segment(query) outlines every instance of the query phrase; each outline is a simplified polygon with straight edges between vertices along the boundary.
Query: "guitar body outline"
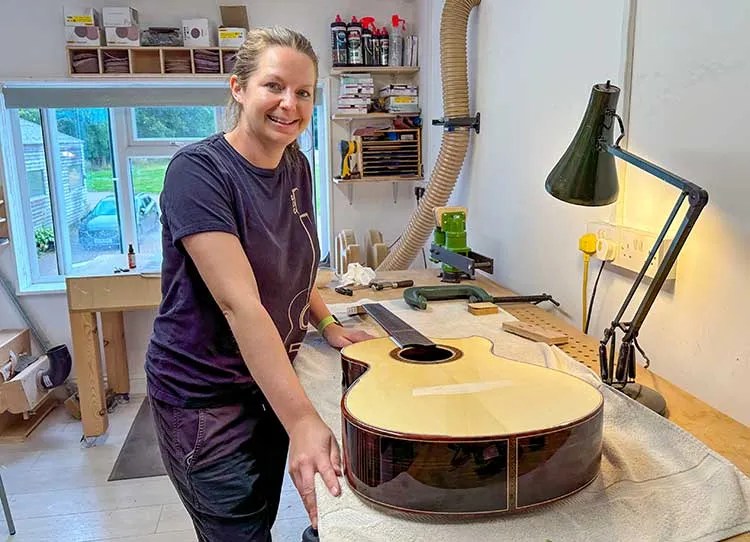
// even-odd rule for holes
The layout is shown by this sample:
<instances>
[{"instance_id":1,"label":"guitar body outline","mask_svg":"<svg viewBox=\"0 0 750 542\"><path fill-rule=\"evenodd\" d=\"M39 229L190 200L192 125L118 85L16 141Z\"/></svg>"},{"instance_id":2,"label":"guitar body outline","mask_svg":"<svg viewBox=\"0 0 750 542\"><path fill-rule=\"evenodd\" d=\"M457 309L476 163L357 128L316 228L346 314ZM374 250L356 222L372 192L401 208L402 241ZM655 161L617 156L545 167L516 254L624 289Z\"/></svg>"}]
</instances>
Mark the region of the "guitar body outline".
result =
<instances>
[{"instance_id":1,"label":"guitar body outline","mask_svg":"<svg viewBox=\"0 0 750 542\"><path fill-rule=\"evenodd\" d=\"M390 338L373 339L345 347L341 352L343 391L341 401L344 470L347 482L354 492L372 504L407 513L453 518L477 517L521 512L573 495L595 480L600 470L603 434L603 397L600 391L580 378L558 370L506 359L492 353L493 342L477 336L457 339L430 339L449 352L442 359L431 363L404 359L401 354L409 349L397 346Z\"/></svg>"}]
</instances>

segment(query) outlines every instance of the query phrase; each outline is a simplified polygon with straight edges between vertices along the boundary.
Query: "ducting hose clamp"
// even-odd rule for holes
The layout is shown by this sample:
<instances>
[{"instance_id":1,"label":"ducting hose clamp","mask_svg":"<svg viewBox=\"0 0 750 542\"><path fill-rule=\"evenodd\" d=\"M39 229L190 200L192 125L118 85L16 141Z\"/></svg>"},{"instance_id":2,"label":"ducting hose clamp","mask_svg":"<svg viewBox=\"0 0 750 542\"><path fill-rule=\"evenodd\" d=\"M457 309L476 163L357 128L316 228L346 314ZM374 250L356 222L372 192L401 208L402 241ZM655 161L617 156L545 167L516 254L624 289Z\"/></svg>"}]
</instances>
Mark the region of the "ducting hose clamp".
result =
<instances>
[{"instance_id":1,"label":"ducting hose clamp","mask_svg":"<svg viewBox=\"0 0 750 542\"><path fill-rule=\"evenodd\" d=\"M461 128L466 127L470 129L474 129L477 134L480 132L480 113L478 113L473 117L444 117L432 120L432 126L441 125L444 127L444 131L452 132L457 128Z\"/></svg>"}]
</instances>

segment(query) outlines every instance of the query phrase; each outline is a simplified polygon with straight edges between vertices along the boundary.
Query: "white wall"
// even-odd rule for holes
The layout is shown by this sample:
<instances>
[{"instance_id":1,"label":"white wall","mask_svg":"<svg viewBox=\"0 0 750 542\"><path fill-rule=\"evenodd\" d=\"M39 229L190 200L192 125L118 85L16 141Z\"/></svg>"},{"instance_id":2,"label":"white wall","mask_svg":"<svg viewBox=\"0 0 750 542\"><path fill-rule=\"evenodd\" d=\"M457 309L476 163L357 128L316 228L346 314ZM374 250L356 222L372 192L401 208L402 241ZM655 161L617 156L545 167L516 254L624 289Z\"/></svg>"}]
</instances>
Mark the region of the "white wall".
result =
<instances>
[{"instance_id":1,"label":"white wall","mask_svg":"<svg viewBox=\"0 0 750 542\"><path fill-rule=\"evenodd\" d=\"M418 30L414 0L344 0L334 3L323 0L260 0L241 2L223 2L204 0L129 0L125 3L139 10L141 26L179 26L181 18L206 17L216 23L220 22L219 4L246 4L251 26L282 25L298 30L310 39L320 59L320 78L327 77L330 67L330 23L339 12L346 21L353 16L374 16L378 25L384 26L396 12ZM3 17L0 27L0 81L27 78L45 79L67 77L62 17L63 5L100 7L119 4L110 0L72 0L66 3L55 0L3 0ZM394 240L408 219L414 206L411 185L400 187L398 205L393 204L391 183L381 186L362 186L355 190L354 205L349 206L345 192L336 186L332 188L332 205L333 225L336 230L346 228L354 229L362 240L367 229L381 229L388 240ZM22 301L27 310L39 323L54 344L71 344L65 294L23 296ZM132 375L142 376L142 362L154 315L154 311L139 311L126 314L126 336ZM4 296L0 294L0 304L5 310L0 311L0 328L23 327L23 323ZM15 280L15 265L11 248L0 250L0 267Z\"/></svg>"},{"instance_id":2,"label":"white wall","mask_svg":"<svg viewBox=\"0 0 750 542\"><path fill-rule=\"evenodd\" d=\"M746 177L750 167L750 154L743 145L750 108L743 95L750 82L750 64L748 60L750 13L744 0L703 1L651 0L638 2L629 149L706 188L711 199L680 256L675 288L660 294L642 329L639 341L652 359L651 369L718 409L746 424L750 423L750 398L744 389L750 377L750 343L744 330L750 268L750 227L747 222L750 194ZM676 198L675 190L632 168L626 172L621 208L580 208L559 202L544 192L544 181L576 131L593 84L610 79L621 86L624 61L626 0L611 2L585 0L518 2L510 0L482 1L470 27L472 97L482 117L481 133L474 140L454 198L469 207L469 242L474 250L495 257L496 278L522 295L549 292L560 301L573 323L580 323L581 258L576 243L589 221L623 216L626 225L659 230ZM597 338L619 309L633 276L604 271L589 332ZM426 0L419 2L420 20L439 22L439 8ZM435 161L438 147L429 144L426 162ZM439 55L437 40L429 50Z\"/></svg>"}]
</instances>

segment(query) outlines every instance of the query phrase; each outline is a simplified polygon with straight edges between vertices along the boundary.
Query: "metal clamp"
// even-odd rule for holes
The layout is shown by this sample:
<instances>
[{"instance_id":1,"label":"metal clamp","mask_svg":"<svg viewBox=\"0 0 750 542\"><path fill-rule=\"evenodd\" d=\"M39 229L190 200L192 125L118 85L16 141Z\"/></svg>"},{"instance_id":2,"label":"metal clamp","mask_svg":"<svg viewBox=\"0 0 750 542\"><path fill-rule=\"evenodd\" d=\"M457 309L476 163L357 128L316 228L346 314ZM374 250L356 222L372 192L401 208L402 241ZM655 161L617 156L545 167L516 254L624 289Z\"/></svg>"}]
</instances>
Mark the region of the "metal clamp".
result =
<instances>
[{"instance_id":1,"label":"metal clamp","mask_svg":"<svg viewBox=\"0 0 750 542\"><path fill-rule=\"evenodd\" d=\"M441 125L444 127L444 131L452 132L457 128L465 128L474 129L477 134L480 132L480 113L477 112L474 117L443 117L439 119L432 119L432 126Z\"/></svg>"}]
</instances>

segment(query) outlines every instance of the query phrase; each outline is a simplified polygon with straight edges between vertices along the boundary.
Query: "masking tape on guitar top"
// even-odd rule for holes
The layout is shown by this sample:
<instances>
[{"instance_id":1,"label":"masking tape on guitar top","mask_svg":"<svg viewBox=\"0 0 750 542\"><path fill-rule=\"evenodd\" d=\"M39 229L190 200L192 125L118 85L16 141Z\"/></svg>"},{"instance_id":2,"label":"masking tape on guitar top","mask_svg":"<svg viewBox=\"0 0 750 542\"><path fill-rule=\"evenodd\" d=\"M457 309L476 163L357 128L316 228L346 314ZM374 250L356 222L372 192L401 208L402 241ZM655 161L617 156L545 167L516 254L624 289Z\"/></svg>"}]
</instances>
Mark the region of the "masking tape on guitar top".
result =
<instances>
[{"instance_id":1,"label":"masking tape on guitar top","mask_svg":"<svg viewBox=\"0 0 750 542\"><path fill-rule=\"evenodd\" d=\"M412 396L443 395L447 395L470 394L475 393L513 386L513 381L509 380L497 380L499 381L478 382L435 386L416 388L412 389Z\"/></svg>"}]
</instances>

